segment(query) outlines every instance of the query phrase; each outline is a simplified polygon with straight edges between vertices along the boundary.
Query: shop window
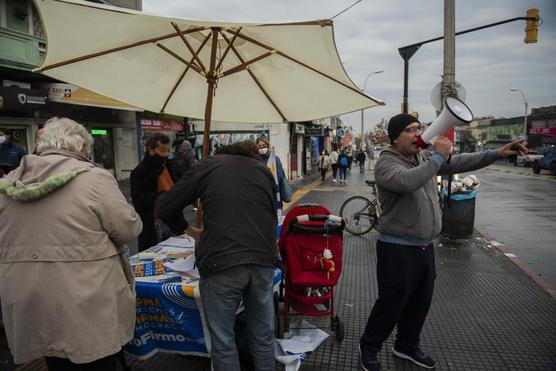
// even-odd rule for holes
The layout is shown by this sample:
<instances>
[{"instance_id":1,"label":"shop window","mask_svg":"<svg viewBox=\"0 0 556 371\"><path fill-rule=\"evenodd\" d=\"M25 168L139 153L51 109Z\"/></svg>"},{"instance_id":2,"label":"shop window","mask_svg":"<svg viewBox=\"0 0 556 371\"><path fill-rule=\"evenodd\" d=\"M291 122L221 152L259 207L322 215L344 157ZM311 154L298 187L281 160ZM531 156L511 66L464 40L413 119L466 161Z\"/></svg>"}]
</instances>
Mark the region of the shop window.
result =
<instances>
[{"instance_id":1,"label":"shop window","mask_svg":"<svg viewBox=\"0 0 556 371\"><path fill-rule=\"evenodd\" d=\"M113 174L114 168L114 149L112 128L95 129L91 129L91 133L94 139L93 152L93 161L99 164L104 168L112 172Z\"/></svg>"}]
</instances>

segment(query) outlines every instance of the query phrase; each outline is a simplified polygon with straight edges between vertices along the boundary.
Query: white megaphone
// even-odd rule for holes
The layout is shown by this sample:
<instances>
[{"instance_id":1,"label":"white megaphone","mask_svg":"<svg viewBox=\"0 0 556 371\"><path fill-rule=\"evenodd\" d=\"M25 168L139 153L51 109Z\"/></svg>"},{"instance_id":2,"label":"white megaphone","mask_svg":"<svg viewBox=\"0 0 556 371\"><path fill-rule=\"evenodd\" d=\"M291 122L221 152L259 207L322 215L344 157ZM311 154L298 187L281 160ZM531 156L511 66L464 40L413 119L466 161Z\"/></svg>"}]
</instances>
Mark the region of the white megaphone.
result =
<instances>
[{"instance_id":1,"label":"white megaphone","mask_svg":"<svg viewBox=\"0 0 556 371\"><path fill-rule=\"evenodd\" d=\"M458 99L453 97L447 97L444 102L444 108L438 117L434 120L419 138L418 136L417 145L422 148L426 148L435 142L436 138L461 122L470 123L473 119L473 114L472 112L465 103Z\"/></svg>"}]
</instances>

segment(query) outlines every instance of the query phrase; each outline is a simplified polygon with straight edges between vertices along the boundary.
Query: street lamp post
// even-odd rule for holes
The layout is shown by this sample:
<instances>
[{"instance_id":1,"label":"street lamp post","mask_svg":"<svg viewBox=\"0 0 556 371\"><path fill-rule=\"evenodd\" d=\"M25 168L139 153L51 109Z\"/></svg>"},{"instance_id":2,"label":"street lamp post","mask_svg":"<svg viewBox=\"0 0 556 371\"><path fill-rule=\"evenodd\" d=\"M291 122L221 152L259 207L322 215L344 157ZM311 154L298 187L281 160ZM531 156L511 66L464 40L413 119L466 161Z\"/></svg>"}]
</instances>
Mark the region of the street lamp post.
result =
<instances>
[{"instance_id":1,"label":"street lamp post","mask_svg":"<svg viewBox=\"0 0 556 371\"><path fill-rule=\"evenodd\" d=\"M527 139L527 122L528 108L528 104L526 100L525 95L522 90L518 89L510 88L509 90L513 92L518 92L521 94L524 104L525 108L524 117L524 125L525 135L525 139Z\"/></svg>"},{"instance_id":2,"label":"street lamp post","mask_svg":"<svg viewBox=\"0 0 556 371\"><path fill-rule=\"evenodd\" d=\"M361 109L361 148L364 146L362 146L364 135L364 109ZM371 75L375 74L379 74L385 72L382 70L375 70L377 71L370 72L367 76L364 83L363 87L362 92L365 92L366 86L369 79Z\"/></svg>"}]
</instances>

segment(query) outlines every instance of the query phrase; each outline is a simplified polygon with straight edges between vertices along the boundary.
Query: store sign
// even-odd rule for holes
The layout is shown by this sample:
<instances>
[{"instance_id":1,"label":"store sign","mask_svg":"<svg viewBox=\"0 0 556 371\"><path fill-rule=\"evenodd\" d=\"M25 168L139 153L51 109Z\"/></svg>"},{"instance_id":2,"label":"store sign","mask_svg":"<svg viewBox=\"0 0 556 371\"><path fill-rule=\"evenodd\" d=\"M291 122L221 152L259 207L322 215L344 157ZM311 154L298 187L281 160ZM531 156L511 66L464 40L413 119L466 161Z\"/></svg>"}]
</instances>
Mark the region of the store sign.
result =
<instances>
[{"instance_id":1,"label":"store sign","mask_svg":"<svg viewBox=\"0 0 556 371\"><path fill-rule=\"evenodd\" d=\"M48 98L46 90L40 89L24 89L17 87L0 87L0 110L9 110L32 109L36 109L44 107L47 104Z\"/></svg>"},{"instance_id":2,"label":"store sign","mask_svg":"<svg viewBox=\"0 0 556 371\"><path fill-rule=\"evenodd\" d=\"M340 128L339 127L336 131L336 135L338 138L342 138L345 134L345 133L344 129Z\"/></svg>"},{"instance_id":3,"label":"store sign","mask_svg":"<svg viewBox=\"0 0 556 371\"><path fill-rule=\"evenodd\" d=\"M323 134L323 126L319 125L306 125L305 128L305 135L310 136L322 136Z\"/></svg>"},{"instance_id":4,"label":"store sign","mask_svg":"<svg viewBox=\"0 0 556 371\"><path fill-rule=\"evenodd\" d=\"M92 129L91 131L91 135L105 135L107 134L107 130L103 129Z\"/></svg>"},{"instance_id":5,"label":"store sign","mask_svg":"<svg viewBox=\"0 0 556 371\"><path fill-rule=\"evenodd\" d=\"M532 128L529 130L529 134L534 135L552 136L556 136L556 127L553 127L549 128Z\"/></svg>"},{"instance_id":6,"label":"store sign","mask_svg":"<svg viewBox=\"0 0 556 371\"><path fill-rule=\"evenodd\" d=\"M133 106L107 97L95 93L86 89L69 84L57 83L51 83L47 84L41 85L48 89L48 97L50 101L60 103L109 108L121 110L127 110L142 111L142 109Z\"/></svg>"},{"instance_id":7,"label":"store sign","mask_svg":"<svg viewBox=\"0 0 556 371\"><path fill-rule=\"evenodd\" d=\"M184 123L181 121L163 120L153 119L149 119L141 118L141 127L142 131L165 131L184 132Z\"/></svg>"}]
</instances>

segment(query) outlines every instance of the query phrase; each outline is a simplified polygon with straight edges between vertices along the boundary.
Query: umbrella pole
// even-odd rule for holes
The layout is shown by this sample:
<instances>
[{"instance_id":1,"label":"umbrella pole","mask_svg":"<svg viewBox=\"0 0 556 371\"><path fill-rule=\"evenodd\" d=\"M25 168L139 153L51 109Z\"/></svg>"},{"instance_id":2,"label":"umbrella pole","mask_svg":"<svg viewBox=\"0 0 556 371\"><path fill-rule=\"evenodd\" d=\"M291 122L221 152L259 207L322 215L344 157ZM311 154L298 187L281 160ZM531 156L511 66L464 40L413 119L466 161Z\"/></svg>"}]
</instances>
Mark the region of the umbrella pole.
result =
<instances>
[{"instance_id":1,"label":"umbrella pole","mask_svg":"<svg viewBox=\"0 0 556 371\"><path fill-rule=\"evenodd\" d=\"M216 55L218 39L218 35L220 28L211 28L212 36L211 54L210 63L210 70L206 74L207 81L208 85L206 102L205 113L205 122L203 144L202 151L202 155L203 159L207 157L209 153L210 135L210 131L212 108L214 93L214 87L216 82L217 72L215 71L216 63Z\"/></svg>"},{"instance_id":2,"label":"umbrella pole","mask_svg":"<svg viewBox=\"0 0 556 371\"><path fill-rule=\"evenodd\" d=\"M215 82L217 74L215 70L216 64L216 55L218 39L218 34L221 28L211 28L212 36L211 54L210 63L210 69L206 74L208 87L207 90L207 94L205 112L205 122L202 152L202 159L207 159L209 152L211 116ZM203 210L201 202L199 202L196 218L196 226L201 229L202 226Z\"/></svg>"}]
</instances>

